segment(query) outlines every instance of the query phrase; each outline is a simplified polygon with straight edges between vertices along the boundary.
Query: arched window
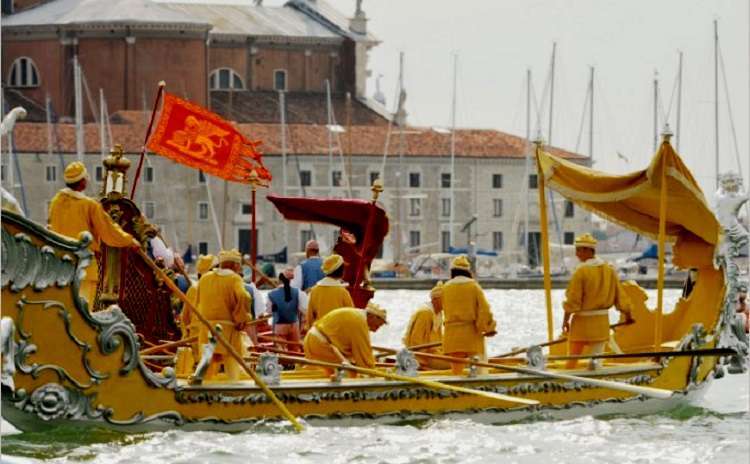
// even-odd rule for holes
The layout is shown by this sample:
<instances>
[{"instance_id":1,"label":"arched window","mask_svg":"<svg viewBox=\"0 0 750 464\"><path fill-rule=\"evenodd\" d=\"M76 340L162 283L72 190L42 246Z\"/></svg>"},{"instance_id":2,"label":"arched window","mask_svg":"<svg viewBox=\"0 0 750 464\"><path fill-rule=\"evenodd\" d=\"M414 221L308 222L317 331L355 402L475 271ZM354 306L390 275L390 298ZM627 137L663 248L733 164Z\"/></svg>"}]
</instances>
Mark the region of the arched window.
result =
<instances>
[{"instance_id":1,"label":"arched window","mask_svg":"<svg viewBox=\"0 0 750 464\"><path fill-rule=\"evenodd\" d=\"M8 83L9 87L38 87L40 83L39 74L36 66L31 58L27 57L20 57L15 60L11 66L8 78Z\"/></svg>"},{"instance_id":2,"label":"arched window","mask_svg":"<svg viewBox=\"0 0 750 464\"><path fill-rule=\"evenodd\" d=\"M274 90L281 91L287 91L287 71L284 69L275 69L274 72Z\"/></svg>"},{"instance_id":3,"label":"arched window","mask_svg":"<svg viewBox=\"0 0 750 464\"><path fill-rule=\"evenodd\" d=\"M245 88L240 75L230 68L220 68L215 70L210 74L209 81L209 88L212 90L241 90Z\"/></svg>"}]
</instances>

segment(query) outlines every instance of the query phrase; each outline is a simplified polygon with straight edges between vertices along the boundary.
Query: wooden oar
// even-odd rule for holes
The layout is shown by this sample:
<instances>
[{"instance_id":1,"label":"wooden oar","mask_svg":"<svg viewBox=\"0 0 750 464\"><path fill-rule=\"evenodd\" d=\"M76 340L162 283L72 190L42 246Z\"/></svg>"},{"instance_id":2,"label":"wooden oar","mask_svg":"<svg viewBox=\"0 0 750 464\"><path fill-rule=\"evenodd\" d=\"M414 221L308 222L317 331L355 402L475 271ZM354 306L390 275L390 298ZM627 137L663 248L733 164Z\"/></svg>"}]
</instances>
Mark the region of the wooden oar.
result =
<instances>
[{"instance_id":1,"label":"wooden oar","mask_svg":"<svg viewBox=\"0 0 750 464\"><path fill-rule=\"evenodd\" d=\"M258 335L258 338L263 340L265 341L283 344L298 346L303 346L303 343L298 341L291 341L284 339L276 337L265 335Z\"/></svg>"},{"instance_id":2,"label":"wooden oar","mask_svg":"<svg viewBox=\"0 0 750 464\"><path fill-rule=\"evenodd\" d=\"M708 349L703 349L679 351L634 352L630 353L616 353L589 355L553 356L546 359L550 360L562 360L585 359L607 359L630 358L672 357L701 356L726 356L737 355L736 351L730 348L712 348Z\"/></svg>"},{"instance_id":3,"label":"wooden oar","mask_svg":"<svg viewBox=\"0 0 750 464\"><path fill-rule=\"evenodd\" d=\"M292 424L298 432L302 431L303 427L295 417L278 398L263 380L245 362L242 357L224 337L220 332L215 329L203 315L198 312L190 301L186 296L166 274L163 270L159 268L141 248L137 248L136 251L141 257L183 303L183 307L188 310L209 330L212 335L240 365L242 369L246 372Z\"/></svg>"},{"instance_id":4,"label":"wooden oar","mask_svg":"<svg viewBox=\"0 0 750 464\"><path fill-rule=\"evenodd\" d=\"M302 364L306 364L335 369L343 369L374 377L378 377L405 382L419 384L435 389L440 390L452 391L467 394L488 398L499 401L517 403L527 405L535 405L540 403L535 400L516 397L507 395L451 385L431 380L424 379L417 377L408 377L379 370L315 360L300 357L284 355L279 355L279 359L291 361Z\"/></svg>"},{"instance_id":5,"label":"wooden oar","mask_svg":"<svg viewBox=\"0 0 750 464\"><path fill-rule=\"evenodd\" d=\"M140 355L142 356L146 355L171 348L191 344L198 340L196 336L181 340L165 343L161 345L153 346L146 349L140 351Z\"/></svg>"},{"instance_id":6,"label":"wooden oar","mask_svg":"<svg viewBox=\"0 0 750 464\"><path fill-rule=\"evenodd\" d=\"M279 349L274 347L264 346L253 346L252 349L254 351L266 351L276 353L289 355L296 356L304 356L304 353L285 350Z\"/></svg>"},{"instance_id":7,"label":"wooden oar","mask_svg":"<svg viewBox=\"0 0 750 464\"><path fill-rule=\"evenodd\" d=\"M277 287L279 284L278 278L270 277L264 273L256 266L251 263L247 263L251 268L255 270L256 274L258 274L258 280L257 278L258 283L262 285L265 281L266 282L273 287Z\"/></svg>"},{"instance_id":8,"label":"wooden oar","mask_svg":"<svg viewBox=\"0 0 750 464\"><path fill-rule=\"evenodd\" d=\"M468 364L523 374L578 382L604 388L625 391L661 399L667 399L671 397L674 391L657 388L638 386L616 381L577 376L566 374L555 373L548 371L483 362L472 361L467 358L461 358L417 352L414 352L415 356L435 359L457 363Z\"/></svg>"},{"instance_id":9,"label":"wooden oar","mask_svg":"<svg viewBox=\"0 0 750 464\"><path fill-rule=\"evenodd\" d=\"M441 346L443 341L439 341L437 342L433 342L407 347L410 351L418 351L431 348ZM372 348L382 352L374 357L379 358L393 354L397 354L398 350L383 347L379 347L373 346Z\"/></svg>"},{"instance_id":10,"label":"wooden oar","mask_svg":"<svg viewBox=\"0 0 750 464\"><path fill-rule=\"evenodd\" d=\"M524 348L520 348L498 355L490 357L490 359L495 359L508 357L523 353L524 353L534 346L545 347L551 346L562 343L567 341L567 337L563 337L558 339L547 342L529 346ZM621 326L630 325L636 321L625 321L610 325L610 329L614 329Z\"/></svg>"}]
</instances>

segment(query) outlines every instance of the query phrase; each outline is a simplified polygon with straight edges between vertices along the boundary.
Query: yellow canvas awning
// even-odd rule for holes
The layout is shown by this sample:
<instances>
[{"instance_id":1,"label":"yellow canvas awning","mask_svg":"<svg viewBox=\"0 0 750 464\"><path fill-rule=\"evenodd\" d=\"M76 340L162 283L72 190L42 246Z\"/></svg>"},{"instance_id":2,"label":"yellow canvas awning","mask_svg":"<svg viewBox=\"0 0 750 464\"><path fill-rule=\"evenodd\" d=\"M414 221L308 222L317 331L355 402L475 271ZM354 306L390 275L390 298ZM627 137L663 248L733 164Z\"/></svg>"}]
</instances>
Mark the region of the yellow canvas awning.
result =
<instances>
[{"instance_id":1,"label":"yellow canvas awning","mask_svg":"<svg viewBox=\"0 0 750 464\"><path fill-rule=\"evenodd\" d=\"M674 242L678 239L693 241L697 238L713 247L719 242L721 231L717 218L707 205L704 195L690 172L669 142L664 141L646 170L623 175L611 175L576 164L538 150L538 163L547 185L570 200L611 221L656 240L659 232L659 200L662 165L666 166L667 198L666 233L668 241Z\"/></svg>"}]
</instances>

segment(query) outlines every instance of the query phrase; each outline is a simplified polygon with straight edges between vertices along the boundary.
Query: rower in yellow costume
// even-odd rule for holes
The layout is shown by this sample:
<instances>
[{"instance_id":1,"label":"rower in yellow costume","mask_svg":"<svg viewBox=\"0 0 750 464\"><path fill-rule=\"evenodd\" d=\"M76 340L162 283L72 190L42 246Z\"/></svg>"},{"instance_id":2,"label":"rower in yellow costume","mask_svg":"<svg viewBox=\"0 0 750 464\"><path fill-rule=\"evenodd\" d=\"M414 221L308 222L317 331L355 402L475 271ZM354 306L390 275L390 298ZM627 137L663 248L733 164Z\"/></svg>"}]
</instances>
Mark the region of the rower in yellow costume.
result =
<instances>
[{"instance_id":1,"label":"rower in yellow costume","mask_svg":"<svg viewBox=\"0 0 750 464\"><path fill-rule=\"evenodd\" d=\"M198 319L188 309L183 309L180 316L181 328L183 339L190 338L199 334L201 324ZM196 271L199 282L201 277L218 265L218 257L210 255L201 255L198 259L196 265ZM192 282L192 283L186 294L186 296L193 306L197 308L197 296L198 282ZM195 358L197 359L199 355L198 348L198 341L191 344Z\"/></svg>"},{"instance_id":2,"label":"rower in yellow costume","mask_svg":"<svg viewBox=\"0 0 750 464\"><path fill-rule=\"evenodd\" d=\"M346 307L353 307L354 303L347 289L347 284L341 280L345 269L345 264L343 259L339 254L334 254L324 259L321 268L326 277L322 279L314 286L310 292L308 306L306 327L311 328L315 322L323 317L331 311L335 309Z\"/></svg>"},{"instance_id":3,"label":"rower in yellow costume","mask_svg":"<svg viewBox=\"0 0 750 464\"><path fill-rule=\"evenodd\" d=\"M94 238L89 248L95 253L99 252L102 242L111 247L140 247L140 245L132 236L121 229L104 210L99 202L85 195L84 191L87 185L88 173L83 163L76 161L69 164L64 171L64 179L66 186L55 195L50 203L48 215L48 228L53 231L78 240L80 232L89 231ZM80 295L88 300L89 308L93 308L99 276L98 264L95 255L86 269L85 277L80 283Z\"/></svg>"},{"instance_id":4,"label":"rower in yellow costume","mask_svg":"<svg viewBox=\"0 0 750 464\"><path fill-rule=\"evenodd\" d=\"M442 305L443 283L439 281L436 286L430 291L430 301L422 305L413 313L407 326L403 341L405 348L437 342L442 342L443 334ZM439 360L421 358L417 357L420 364L434 369L446 369L450 366L446 362ZM434 347L421 350L420 351L439 354L440 352L439 347Z\"/></svg>"},{"instance_id":5,"label":"rower in yellow costume","mask_svg":"<svg viewBox=\"0 0 750 464\"><path fill-rule=\"evenodd\" d=\"M442 302L444 318L443 352L448 356L468 358L477 355L482 359L486 358L484 336L494 336L496 332L496 324L482 289L472 277L469 259L462 255L455 258L451 264L451 278L443 287ZM454 374L460 374L466 364L460 363L450 363Z\"/></svg>"},{"instance_id":6,"label":"rower in yellow costume","mask_svg":"<svg viewBox=\"0 0 750 464\"><path fill-rule=\"evenodd\" d=\"M244 283L239 274L241 267L241 254L235 250L221 251L218 258L219 268L209 272L202 276L198 283L196 300L198 310L208 321L213 326L220 324L224 338L239 352L243 353L243 346L241 332L253 318L248 310L252 301L251 297L245 289ZM228 355L223 345L217 344L215 348L213 360L206 375L206 380L218 374L220 365L223 364L228 380L236 380L239 376L239 367L236 361ZM207 327L202 323L198 334L200 346L208 343L210 333Z\"/></svg>"},{"instance_id":7,"label":"rower in yellow costume","mask_svg":"<svg viewBox=\"0 0 750 464\"><path fill-rule=\"evenodd\" d=\"M563 306L565 312L563 322L563 330L568 335L568 355L597 354L602 352L609 337L609 319L608 310L613 306L625 315L627 321L631 321L630 302L620 282L616 271L610 264L595 256L596 240L591 234L586 233L575 239L576 255L580 262L568 285ZM577 360L569 360L565 366L570 369L575 368Z\"/></svg>"},{"instance_id":8,"label":"rower in yellow costume","mask_svg":"<svg viewBox=\"0 0 750 464\"><path fill-rule=\"evenodd\" d=\"M305 337L304 342L305 358L337 363L350 363L360 367L371 368L375 367L375 359L373 355L370 338L370 331L374 332L387 322L387 315L386 310L371 302L364 310L350 307L336 309L328 313L314 324ZM331 371L327 370L329 376Z\"/></svg>"}]
</instances>

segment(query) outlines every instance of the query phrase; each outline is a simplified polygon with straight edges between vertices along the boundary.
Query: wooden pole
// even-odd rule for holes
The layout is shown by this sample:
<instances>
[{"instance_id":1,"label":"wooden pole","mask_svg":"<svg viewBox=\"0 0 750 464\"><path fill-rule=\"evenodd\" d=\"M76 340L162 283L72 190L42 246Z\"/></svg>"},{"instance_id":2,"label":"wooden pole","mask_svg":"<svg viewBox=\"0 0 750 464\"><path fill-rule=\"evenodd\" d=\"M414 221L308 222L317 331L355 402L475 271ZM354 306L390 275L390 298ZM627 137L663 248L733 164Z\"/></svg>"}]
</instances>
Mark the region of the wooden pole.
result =
<instances>
[{"instance_id":1,"label":"wooden pole","mask_svg":"<svg viewBox=\"0 0 750 464\"><path fill-rule=\"evenodd\" d=\"M155 99L149 123L147 129L139 159L131 190L130 200L133 200L140 175L146 152L146 145L150 136L158 107L162 97L166 84L164 81L160 81L158 85L158 90Z\"/></svg>"},{"instance_id":2,"label":"wooden pole","mask_svg":"<svg viewBox=\"0 0 750 464\"><path fill-rule=\"evenodd\" d=\"M257 255L257 239L256 216L256 192L257 188L254 182L251 189L251 228L250 241L252 277L252 282L255 283L256 277Z\"/></svg>"},{"instance_id":3,"label":"wooden pole","mask_svg":"<svg viewBox=\"0 0 750 464\"><path fill-rule=\"evenodd\" d=\"M667 200L666 167L666 161L665 146L669 144L668 140L671 134L665 132L661 153L660 195L659 208L658 256L657 300L656 320L654 327L654 347L657 351L661 345L662 335L663 301L665 265L666 217Z\"/></svg>"},{"instance_id":4,"label":"wooden pole","mask_svg":"<svg viewBox=\"0 0 750 464\"><path fill-rule=\"evenodd\" d=\"M141 248L137 248L137 252L141 257L170 289L183 303L183 310L188 310L208 329L211 334L227 351L239 364L242 369L251 377L258 386L278 408L281 412L292 424L296 431L301 432L304 428L295 417L278 398L268 386L247 364L243 358L225 338L220 332L216 330L204 316L197 311L191 302L187 297L166 274L163 270L159 268Z\"/></svg>"},{"instance_id":5,"label":"wooden pole","mask_svg":"<svg viewBox=\"0 0 750 464\"><path fill-rule=\"evenodd\" d=\"M537 171L540 215L541 241L543 264L544 283L548 338L550 342L554 340L554 323L552 311L551 286L550 263L549 240L545 191L545 181L539 158L541 150L542 140L535 140L536 149Z\"/></svg>"}]
</instances>

